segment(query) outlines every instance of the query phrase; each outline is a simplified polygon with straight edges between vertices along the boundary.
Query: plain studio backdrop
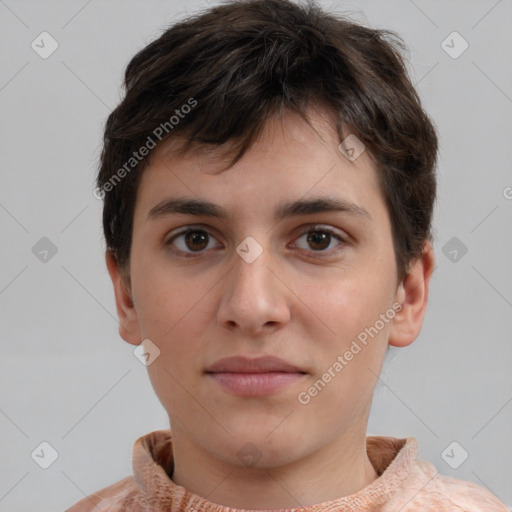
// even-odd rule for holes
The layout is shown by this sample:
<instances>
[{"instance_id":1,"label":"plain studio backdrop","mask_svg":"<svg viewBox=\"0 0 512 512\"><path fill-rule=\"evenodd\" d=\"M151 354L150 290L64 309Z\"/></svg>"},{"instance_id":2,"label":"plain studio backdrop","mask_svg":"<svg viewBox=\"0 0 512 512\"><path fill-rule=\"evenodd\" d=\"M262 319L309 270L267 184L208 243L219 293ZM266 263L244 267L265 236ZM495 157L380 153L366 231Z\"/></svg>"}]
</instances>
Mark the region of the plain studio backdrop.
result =
<instances>
[{"instance_id":1,"label":"plain studio backdrop","mask_svg":"<svg viewBox=\"0 0 512 512\"><path fill-rule=\"evenodd\" d=\"M1 357L0 362L0 512L63 510L80 499L131 474L132 445L139 436L168 426L168 417L153 391L144 365L133 354L134 347L119 338L113 290L105 265L101 221L102 202L92 195L104 121L120 99L122 75L128 60L172 22L209 5L204 1L108 1L102 0L44 1L0 0L0 113L1 117L0 272ZM512 376L512 171L512 2L508 0L363 1L349 2L331 0L319 4L372 27L398 31L410 49L410 73L426 109L438 127L440 139L439 190L434 219L436 266L431 283L430 302L422 333L409 348L391 350L375 393L368 434L418 438L420 458L432 462L440 473L486 486L505 503L512 507Z\"/></svg>"}]
</instances>

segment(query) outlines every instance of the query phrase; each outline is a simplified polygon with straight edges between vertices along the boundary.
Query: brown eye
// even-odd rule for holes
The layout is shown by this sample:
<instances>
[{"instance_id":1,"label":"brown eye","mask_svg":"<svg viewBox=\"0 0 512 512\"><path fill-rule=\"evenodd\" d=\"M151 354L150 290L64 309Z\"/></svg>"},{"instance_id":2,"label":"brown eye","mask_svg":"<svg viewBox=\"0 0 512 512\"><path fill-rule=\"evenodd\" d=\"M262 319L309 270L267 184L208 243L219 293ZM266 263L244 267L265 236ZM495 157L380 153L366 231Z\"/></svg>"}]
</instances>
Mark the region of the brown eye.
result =
<instances>
[{"instance_id":1,"label":"brown eye","mask_svg":"<svg viewBox=\"0 0 512 512\"><path fill-rule=\"evenodd\" d=\"M205 248L208 244L208 234L204 232L200 231L191 231L185 234L185 242L186 246L192 250L201 250Z\"/></svg>"},{"instance_id":2,"label":"brown eye","mask_svg":"<svg viewBox=\"0 0 512 512\"><path fill-rule=\"evenodd\" d=\"M323 250L329 246L331 239L331 234L326 232L318 231L312 231L308 233L307 241L314 250Z\"/></svg>"},{"instance_id":3,"label":"brown eye","mask_svg":"<svg viewBox=\"0 0 512 512\"><path fill-rule=\"evenodd\" d=\"M206 231L204 229L187 229L180 232L171 237L165 244L165 245L170 247L176 253L186 257L194 256L194 253L202 254L206 250L204 249L212 248L212 242L216 239ZM214 247L221 246L218 243Z\"/></svg>"},{"instance_id":4,"label":"brown eye","mask_svg":"<svg viewBox=\"0 0 512 512\"><path fill-rule=\"evenodd\" d=\"M347 243L342 234L340 234L329 227L317 226L313 226L313 228L302 234L292 246L311 252L319 253L320 256L333 254L344 247ZM306 243L298 243L298 241L306 237ZM336 245L332 246L332 241L337 241Z\"/></svg>"}]
</instances>

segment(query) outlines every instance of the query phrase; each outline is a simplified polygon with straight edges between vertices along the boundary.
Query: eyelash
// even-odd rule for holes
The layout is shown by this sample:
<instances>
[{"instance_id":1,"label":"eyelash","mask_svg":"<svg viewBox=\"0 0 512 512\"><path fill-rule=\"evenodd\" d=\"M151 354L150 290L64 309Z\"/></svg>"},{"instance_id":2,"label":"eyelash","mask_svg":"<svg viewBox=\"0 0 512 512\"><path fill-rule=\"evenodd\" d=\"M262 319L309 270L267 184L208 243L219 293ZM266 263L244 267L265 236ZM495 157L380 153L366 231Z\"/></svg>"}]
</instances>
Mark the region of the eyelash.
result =
<instances>
[{"instance_id":1,"label":"eyelash","mask_svg":"<svg viewBox=\"0 0 512 512\"><path fill-rule=\"evenodd\" d=\"M201 232L205 233L210 237L214 238L206 229L197 227L189 227L175 234L166 241L164 245L170 247L172 252L179 257L188 258L200 257L205 251L205 250L189 253L171 247L173 242L179 237L187 234L191 232ZM340 243L337 247L347 245L348 243L346 239L339 234L333 229L327 226L317 225L313 225L306 231L299 235L298 239L310 233L314 232L327 233L339 241ZM313 258L324 257L330 256L334 253L338 252L342 248L326 250L312 251L311 252L321 255L319 256L313 256Z\"/></svg>"}]
</instances>

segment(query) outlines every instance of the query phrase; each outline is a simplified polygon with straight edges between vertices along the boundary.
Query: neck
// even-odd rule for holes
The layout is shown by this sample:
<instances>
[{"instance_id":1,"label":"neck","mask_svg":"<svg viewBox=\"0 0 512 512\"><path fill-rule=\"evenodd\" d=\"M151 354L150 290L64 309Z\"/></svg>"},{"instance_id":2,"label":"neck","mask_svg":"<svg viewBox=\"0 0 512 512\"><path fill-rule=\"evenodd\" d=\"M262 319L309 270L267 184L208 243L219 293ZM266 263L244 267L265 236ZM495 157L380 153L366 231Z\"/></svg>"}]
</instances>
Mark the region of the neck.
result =
<instances>
[{"instance_id":1,"label":"neck","mask_svg":"<svg viewBox=\"0 0 512 512\"><path fill-rule=\"evenodd\" d=\"M272 463L265 467L251 468L220 460L214 455L195 443L184 431L173 427L174 470L172 480L189 491L210 501L228 507L246 509L266 509L295 508L312 505L354 494L373 482L378 476L368 457L366 450L366 432L347 431L319 449L303 457L284 464Z\"/></svg>"}]
</instances>

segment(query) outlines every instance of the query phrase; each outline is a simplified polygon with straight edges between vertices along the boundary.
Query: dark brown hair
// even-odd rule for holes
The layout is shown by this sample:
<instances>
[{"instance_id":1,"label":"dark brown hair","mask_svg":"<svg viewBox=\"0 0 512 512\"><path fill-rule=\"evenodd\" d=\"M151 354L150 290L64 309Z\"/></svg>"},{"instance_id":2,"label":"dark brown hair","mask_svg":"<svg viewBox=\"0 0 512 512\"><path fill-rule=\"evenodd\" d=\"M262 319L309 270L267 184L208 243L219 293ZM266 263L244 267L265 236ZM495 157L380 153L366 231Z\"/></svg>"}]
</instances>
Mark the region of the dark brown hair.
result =
<instances>
[{"instance_id":1,"label":"dark brown hair","mask_svg":"<svg viewBox=\"0 0 512 512\"><path fill-rule=\"evenodd\" d=\"M437 137L433 123L424 111L406 70L400 51L406 49L402 39L392 31L368 28L333 13L326 13L311 0L306 4L296 4L288 0L237 0L227 2L174 24L132 58L125 71L125 97L107 119L96 190L104 197L103 226L107 248L114 254L121 269L125 270L129 261L137 187L151 148L170 137L180 135L186 142L177 154L183 155L195 144L221 145L229 141L231 160L228 167L238 161L259 135L268 119L286 109L297 112L308 122L307 109L313 105L326 106L332 114L341 141L347 133L346 128L363 142L376 164L382 191L390 214L399 280L406 275L409 264L421 255L424 242L431 239L431 220L436 190L435 169L437 157Z\"/></svg>"}]
</instances>

